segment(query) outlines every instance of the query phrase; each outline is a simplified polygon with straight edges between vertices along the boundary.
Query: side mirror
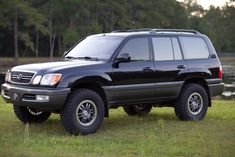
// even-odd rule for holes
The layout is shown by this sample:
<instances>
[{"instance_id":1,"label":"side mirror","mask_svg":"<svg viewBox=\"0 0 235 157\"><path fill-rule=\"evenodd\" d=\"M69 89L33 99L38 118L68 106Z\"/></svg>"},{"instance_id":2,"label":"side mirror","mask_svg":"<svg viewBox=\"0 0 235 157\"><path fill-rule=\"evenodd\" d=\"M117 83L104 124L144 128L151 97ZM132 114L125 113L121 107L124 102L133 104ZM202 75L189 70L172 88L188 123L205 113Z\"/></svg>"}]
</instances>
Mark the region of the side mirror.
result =
<instances>
[{"instance_id":1,"label":"side mirror","mask_svg":"<svg viewBox=\"0 0 235 157\"><path fill-rule=\"evenodd\" d=\"M125 62L129 62L131 58L129 54L130 53L122 53L124 54L119 54L121 55L117 57L117 61L118 63Z\"/></svg>"}]
</instances>

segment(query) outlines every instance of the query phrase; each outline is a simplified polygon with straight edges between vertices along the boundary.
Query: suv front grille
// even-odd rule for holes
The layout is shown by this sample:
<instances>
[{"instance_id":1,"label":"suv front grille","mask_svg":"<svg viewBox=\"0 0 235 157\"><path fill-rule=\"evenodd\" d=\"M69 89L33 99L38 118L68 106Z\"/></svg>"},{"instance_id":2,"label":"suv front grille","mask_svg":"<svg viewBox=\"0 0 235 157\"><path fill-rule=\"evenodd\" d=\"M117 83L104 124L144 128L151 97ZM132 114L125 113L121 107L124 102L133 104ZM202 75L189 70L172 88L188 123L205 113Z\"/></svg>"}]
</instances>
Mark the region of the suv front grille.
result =
<instances>
[{"instance_id":1,"label":"suv front grille","mask_svg":"<svg viewBox=\"0 0 235 157\"><path fill-rule=\"evenodd\" d=\"M11 74L11 80L13 83L26 84L30 83L30 82L33 77L35 73L31 72L21 72L17 71L16 73L16 71L12 71Z\"/></svg>"}]
</instances>

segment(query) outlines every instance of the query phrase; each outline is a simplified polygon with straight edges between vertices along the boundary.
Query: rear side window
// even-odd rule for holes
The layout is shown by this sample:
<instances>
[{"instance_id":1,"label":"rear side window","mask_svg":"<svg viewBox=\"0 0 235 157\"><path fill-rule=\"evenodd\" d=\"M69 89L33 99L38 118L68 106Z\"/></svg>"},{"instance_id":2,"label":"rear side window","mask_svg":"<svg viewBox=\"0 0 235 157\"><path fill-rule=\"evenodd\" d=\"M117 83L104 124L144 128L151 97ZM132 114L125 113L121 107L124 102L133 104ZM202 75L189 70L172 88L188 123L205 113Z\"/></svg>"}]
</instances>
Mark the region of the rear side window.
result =
<instances>
[{"instance_id":1,"label":"rear side window","mask_svg":"<svg viewBox=\"0 0 235 157\"><path fill-rule=\"evenodd\" d=\"M156 61L173 60L181 60L182 58L181 50L179 44L178 39L174 37L154 37L152 38L154 54L155 58Z\"/></svg>"},{"instance_id":2,"label":"rear side window","mask_svg":"<svg viewBox=\"0 0 235 157\"><path fill-rule=\"evenodd\" d=\"M119 55L124 53L128 53L130 55L131 59L131 61L141 61L150 60L149 48L149 44L148 39L147 37L141 37L139 38L135 38L131 39L128 41L127 42L121 50L119 54Z\"/></svg>"},{"instance_id":3,"label":"rear side window","mask_svg":"<svg viewBox=\"0 0 235 157\"><path fill-rule=\"evenodd\" d=\"M173 50L172 46L171 39L170 37L155 37L153 38L152 38L154 54L155 58L155 60L159 61L166 60L173 60L174 58Z\"/></svg>"},{"instance_id":4,"label":"rear side window","mask_svg":"<svg viewBox=\"0 0 235 157\"><path fill-rule=\"evenodd\" d=\"M185 59L205 59L209 57L209 50L207 45L203 39L198 37L180 37L180 40L182 44Z\"/></svg>"}]
</instances>

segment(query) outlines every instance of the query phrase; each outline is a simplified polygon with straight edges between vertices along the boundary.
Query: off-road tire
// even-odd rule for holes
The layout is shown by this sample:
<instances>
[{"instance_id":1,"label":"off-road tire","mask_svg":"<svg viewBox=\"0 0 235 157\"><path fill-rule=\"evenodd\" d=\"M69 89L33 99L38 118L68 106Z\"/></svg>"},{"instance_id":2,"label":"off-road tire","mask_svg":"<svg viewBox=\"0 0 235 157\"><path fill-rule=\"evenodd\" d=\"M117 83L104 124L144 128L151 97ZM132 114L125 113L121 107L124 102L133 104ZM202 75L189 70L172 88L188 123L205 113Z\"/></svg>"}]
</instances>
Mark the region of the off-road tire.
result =
<instances>
[{"instance_id":1,"label":"off-road tire","mask_svg":"<svg viewBox=\"0 0 235 157\"><path fill-rule=\"evenodd\" d=\"M128 115L133 116L137 115L141 116L142 115L146 115L151 111L152 107L152 105L141 105L141 107L138 107L138 105L126 105L128 106L123 106L123 109Z\"/></svg>"},{"instance_id":2,"label":"off-road tire","mask_svg":"<svg viewBox=\"0 0 235 157\"><path fill-rule=\"evenodd\" d=\"M208 95L205 89L205 88L198 84L192 83L187 83L189 84L185 84L182 88L179 96L175 103L174 108L176 116L181 120L201 120L205 117L208 107ZM200 100L202 100L202 107L198 107L198 112L197 109L194 113L192 110L194 109L190 109L189 104L190 98L195 95ZM192 107L192 102L191 105Z\"/></svg>"},{"instance_id":3,"label":"off-road tire","mask_svg":"<svg viewBox=\"0 0 235 157\"><path fill-rule=\"evenodd\" d=\"M76 135L80 134L84 135L92 133L95 133L100 126L104 118L104 104L99 94L94 91L87 89L78 89L73 91L72 91L67 98L66 103L63 109L60 114L62 122L63 125L68 132L74 135ZM81 125L81 121L79 120L77 110L79 111L79 105L84 101L89 101L94 103L95 105L97 113L96 118L94 118L94 122L87 126Z\"/></svg>"},{"instance_id":4,"label":"off-road tire","mask_svg":"<svg viewBox=\"0 0 235 157\"><path fill-rule=\"evenodd\" d=\"M13 107L15 114L18 119L24 123L41 123L45 121L50 117L51 113L52 112L46 112L34 111L28 107L21 106L15 105L13 105ZM34 112L35 114L32 113Z\"/></svg>"}]
</instances>

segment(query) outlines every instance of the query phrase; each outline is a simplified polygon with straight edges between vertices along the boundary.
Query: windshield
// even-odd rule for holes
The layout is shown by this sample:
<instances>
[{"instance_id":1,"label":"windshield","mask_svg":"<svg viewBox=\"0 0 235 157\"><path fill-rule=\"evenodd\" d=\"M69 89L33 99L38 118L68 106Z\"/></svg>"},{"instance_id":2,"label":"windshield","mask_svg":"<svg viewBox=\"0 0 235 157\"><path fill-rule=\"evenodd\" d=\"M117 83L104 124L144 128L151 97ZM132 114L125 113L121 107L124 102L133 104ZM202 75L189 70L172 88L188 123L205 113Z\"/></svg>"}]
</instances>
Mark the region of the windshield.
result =
<instances>
[{"instance_id":1,"label":"windshield","mask_svg":"<svg viewBox=\"0 0 235 157\"><path fill-rule=\"evenodd\" d=\"M108 60L111 56L122 40L124 38L119 37L101 36L89 36L76 45L65 57L65 58L70 59L89 59L93 58L101 60Z\"/></svg>"}]
</instances>

